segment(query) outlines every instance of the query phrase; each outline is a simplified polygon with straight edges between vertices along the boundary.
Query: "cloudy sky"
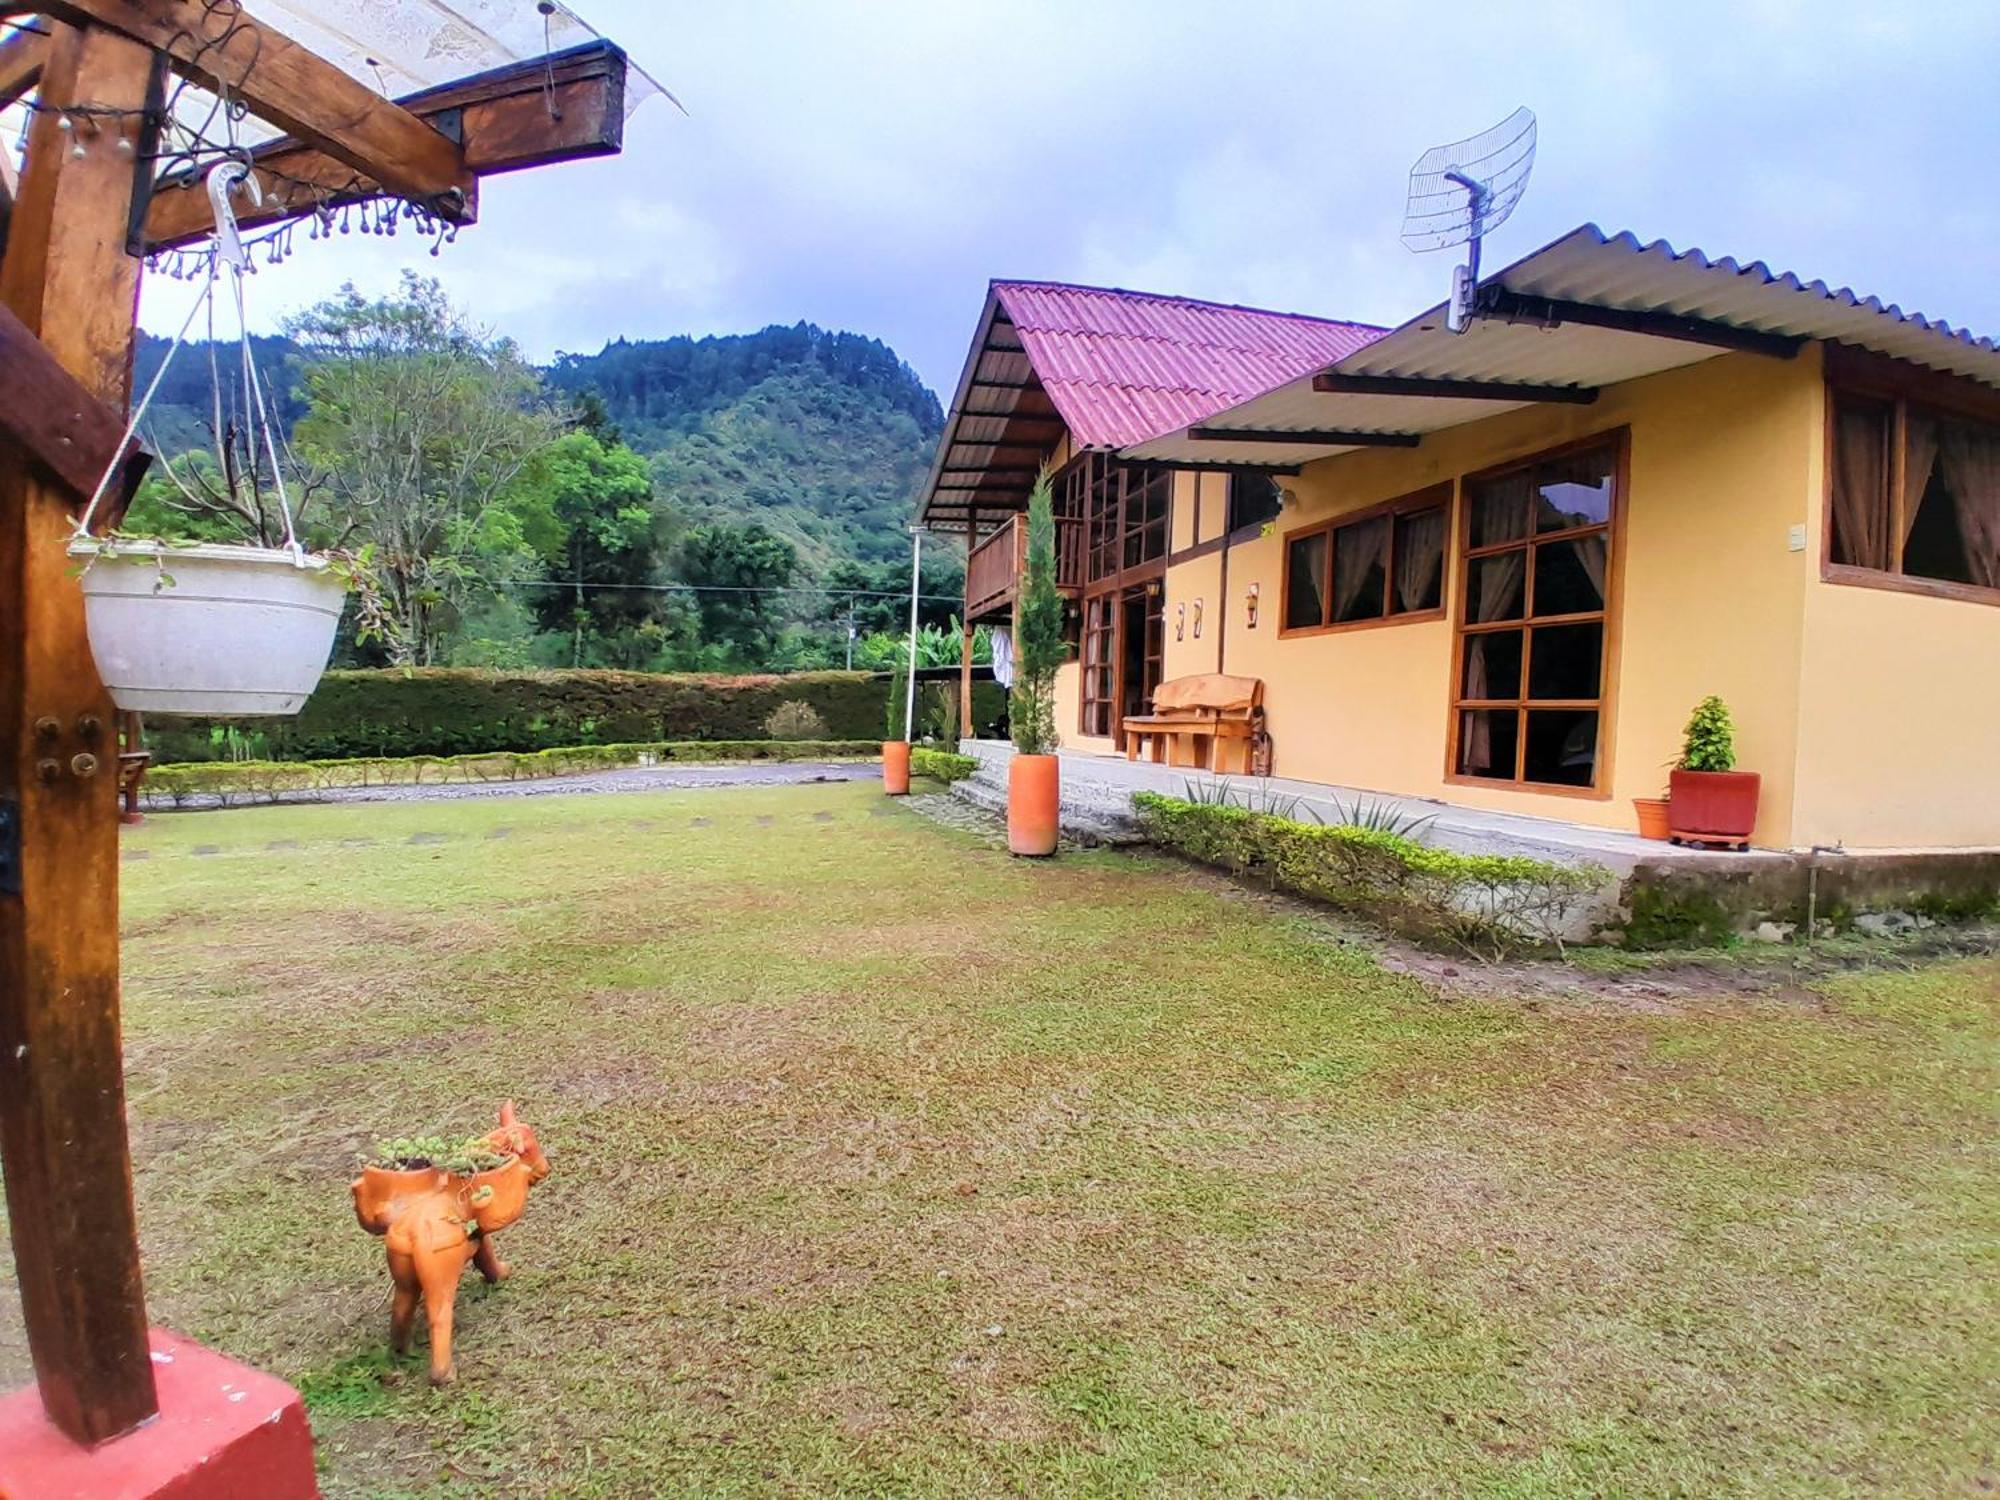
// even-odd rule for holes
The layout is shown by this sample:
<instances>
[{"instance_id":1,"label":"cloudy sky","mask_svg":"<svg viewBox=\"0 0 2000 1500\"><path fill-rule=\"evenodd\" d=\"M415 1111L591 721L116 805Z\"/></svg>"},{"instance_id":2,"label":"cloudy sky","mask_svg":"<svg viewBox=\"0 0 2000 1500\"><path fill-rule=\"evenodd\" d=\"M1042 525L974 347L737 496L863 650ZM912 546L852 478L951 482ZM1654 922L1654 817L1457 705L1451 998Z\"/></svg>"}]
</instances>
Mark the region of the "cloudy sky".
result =
<instances>
[{"instance_id":1,"label":"cloudy sky","mask_svg":"<svg viewBox=\"0 0 2000 1500\"><path fill-rule=\"evenodd\" d=\"M979 0L574 0L574 7L681 98L687 114L656 98L633 117L623 157L491 180L482 191L482 221L434 261L408 240L319 244L252 284L261 324L354 279L365 291L388 290L402 265L439 273L466 307L540 356L597 349L609 338L738 331L802 319L882 337L948 398L989 277L1034 277L1109 284L1393 324L1443 296L1450 257L1409 254L1397 240L1409 166L1426 146L1475 133L1525 103L1540 115L1540 156L1526 201L1488 246L1488 267L1506 263L1586 220L1818 277L2000 335L2000 91L2000 5L1989 0L1510 3L1349 4L1339 0ZM147 326L177 323L171 282L146 293Z\"/></svg>"}]
</instances>

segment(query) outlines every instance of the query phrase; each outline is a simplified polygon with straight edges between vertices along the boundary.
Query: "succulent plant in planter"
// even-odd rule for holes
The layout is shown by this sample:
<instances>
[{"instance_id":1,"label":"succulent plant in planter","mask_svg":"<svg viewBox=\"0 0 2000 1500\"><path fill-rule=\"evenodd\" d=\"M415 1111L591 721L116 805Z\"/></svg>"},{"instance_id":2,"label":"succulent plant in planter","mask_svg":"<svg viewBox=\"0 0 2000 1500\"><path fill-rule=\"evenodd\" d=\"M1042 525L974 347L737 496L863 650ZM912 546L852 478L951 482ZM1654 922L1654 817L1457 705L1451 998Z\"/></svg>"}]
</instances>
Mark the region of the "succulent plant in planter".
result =
<instances>
[{"instance_id":1,"label":"succulent plant in planter","mask_svg":"<svg viewBox=\"0 0 2000 1500\"><path fill-rule=\"evenodd\" d=\"M1731 845L1746 848L1756 820L1761 780L1759 773L1736 770L1735 725L1725 702L1711 694L1695 708L1684 730L1682 751L1670 774L1669 819L1671 837L1678 842Z\"/></svg>"}]
</instances>

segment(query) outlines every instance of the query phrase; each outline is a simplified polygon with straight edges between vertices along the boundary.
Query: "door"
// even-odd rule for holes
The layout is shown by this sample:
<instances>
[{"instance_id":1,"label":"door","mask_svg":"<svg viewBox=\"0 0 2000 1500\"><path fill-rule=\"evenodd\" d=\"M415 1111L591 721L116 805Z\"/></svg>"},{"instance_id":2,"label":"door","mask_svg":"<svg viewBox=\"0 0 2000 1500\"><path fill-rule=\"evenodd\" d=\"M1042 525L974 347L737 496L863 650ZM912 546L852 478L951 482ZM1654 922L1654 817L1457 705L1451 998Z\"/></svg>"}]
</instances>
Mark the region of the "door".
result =
<instances>
[{"instance_id":1,"label":"door","mask_svg":"<svg viewBox=\"0 0 2000 1500\"><path fill-rule=\"evenodd\" d=\"M1119 597L1117 643L1119 708L1115 739L1119 749L1124 749L1123 717L1150 713L1152 696L1160 683L1164 650L1164 590L1157 581L1123 591Z\"/></svg>"}]
</instances>

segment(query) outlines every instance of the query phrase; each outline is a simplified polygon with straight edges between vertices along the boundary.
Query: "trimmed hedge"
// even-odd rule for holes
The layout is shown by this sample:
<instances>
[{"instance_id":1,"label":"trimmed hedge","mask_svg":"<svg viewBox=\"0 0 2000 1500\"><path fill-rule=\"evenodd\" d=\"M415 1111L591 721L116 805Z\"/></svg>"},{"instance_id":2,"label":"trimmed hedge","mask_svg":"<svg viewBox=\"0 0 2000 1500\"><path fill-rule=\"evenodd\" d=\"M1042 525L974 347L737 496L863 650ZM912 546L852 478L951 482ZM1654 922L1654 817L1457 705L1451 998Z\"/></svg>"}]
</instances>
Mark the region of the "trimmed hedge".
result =
<instances>
[{"instance_id":1,"label":"trimmed hedge","mask_svg":"<svg viewBox=\"0 0 2000 1500\"><path fill-rule=\"evenodd\" d=\"M339 788L508 781L552 777L666 762L865 760L879 756L879 741L756 741L662 742L563 747L533 752L507 752L449 757L370 758L280 762L240 761L169 764L151 767L140 784L142 797L150 806L181 806L195 798L214 797L224 806L310 795Z\"/></svg>"},{"instance_id":2,"label":"trimmed hedge","mask_svg":"<svg viewBox=\"0 0 2000 1500\"><path fill-rule=\"evenodd\" d=\"M949 783L972 775L978 769L978 761L972 757L922 746L913 746L911 753L911 774Z\"/></svg>"},{"instance_id":3,"label":"trimmed hedge","mask_svg":"<svg viewBox=\"0 0 2000 1500\"><path fill-rule=\"evenodd\" d=\"M1562 934L1579 904L1610 877L1595 865L1566 866L1519 856L1462 853L1437 848L1391 832L1350 826L1313 826L1238 806L1202 803L1141 791L1132 799L1149 842L1240 874L1258 874L1280 888L1367 916L1419 941L1442 942L1485 957L1501 957L1526 945L1562 945Z\"/></svg>"},{"instance_id":4,"label":"trimmed hedge","mask_svg":"<svg viewBox=\"0 0 2000 1500\"><path fill-rule=\"evenodd\" d=\"M885 673L829 672L741 676L593 671L505 672L459 668L329 671L297 718L226 721L148 718L147 739L159 761L181 763L228 759L231 731L261 759L280 761L455 755L601 744L761 740L771 713L783 704L802 703L820 716L828 740L881 740L889 682ZM974 722L985 725L1005 715L1004 693L991 682L975 685Z\"/></svg>"}]
</instances>

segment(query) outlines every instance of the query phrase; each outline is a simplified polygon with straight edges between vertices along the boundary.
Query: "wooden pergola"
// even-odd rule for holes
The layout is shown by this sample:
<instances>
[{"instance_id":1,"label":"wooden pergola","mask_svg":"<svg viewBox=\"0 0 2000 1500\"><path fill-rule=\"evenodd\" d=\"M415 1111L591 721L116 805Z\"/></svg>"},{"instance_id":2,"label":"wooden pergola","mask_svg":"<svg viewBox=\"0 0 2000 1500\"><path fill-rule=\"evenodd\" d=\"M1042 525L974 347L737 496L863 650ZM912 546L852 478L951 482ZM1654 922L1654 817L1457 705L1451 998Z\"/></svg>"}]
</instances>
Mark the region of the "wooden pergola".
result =
<instances>
[{"instance_id":1,"label":"wooden pergola","mask_svg":"<svg viewBox=\"0 0 2000 1500\"><path fill-rule=\"evenodd\" d=\"M201 240L213 227L204 184L194 172L160 181L153 158L167 89L176 74L237 101L286 134L250 153L264 188L262 206L243 205L242 224L269 222L384 196L408 200L443 225L472 223L482 175L619 151L624 123L625 55L604 41L519 63L394 101L225 0L44 0L30 12L0 3L0 20L17 27L0 39L0 106L34 99L22 170L0 170L0 700L0 1145L20 1296L41 1399L50 1420L76 1444L98 1444L143 1425L158 1409L140 1270L120 1049L118 839L115 711L92 665L81 593L65 555L75 516L108 467L120 465L114 492L129 496L146 456L118 450L130 389L137 288L144 254Z\"/></svg>"}]
</instances>

